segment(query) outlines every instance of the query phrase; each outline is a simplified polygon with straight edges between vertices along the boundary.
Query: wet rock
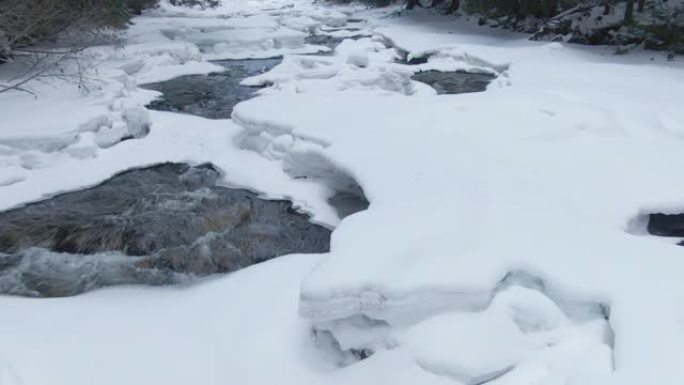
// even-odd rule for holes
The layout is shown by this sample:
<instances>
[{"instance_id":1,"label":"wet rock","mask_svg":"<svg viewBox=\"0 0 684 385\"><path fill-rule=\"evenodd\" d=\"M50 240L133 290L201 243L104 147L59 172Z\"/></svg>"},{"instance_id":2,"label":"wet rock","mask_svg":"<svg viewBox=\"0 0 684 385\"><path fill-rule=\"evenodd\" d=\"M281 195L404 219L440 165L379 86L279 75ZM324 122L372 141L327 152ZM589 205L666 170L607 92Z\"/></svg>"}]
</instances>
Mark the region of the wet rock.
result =
<instances>
[{"instance_id":1,"label":"wet rock","mask_svg":"<svg viewBox=\"0 0 684 385\"><path fill-rule=\"evenodd\" d=\"M125 171L92 188L63 194L0 214L0 293L34 296L55 296L72 295L103 286L122 284L143 284L156 285L183 282L193 277L233 271L281 255L293 253L321 253L329 250L330 230L310 222L307 215L296 212L290 201L261 199L254 192L218 186L219 172L210 164L192 167L186 164L166 163L150 167Z\"/></svg>"},{"instance_id":2,"label":"wet rock","mask_svg":"<svg viewBox=\"0 0 684 385\"><path fill-rule=\"evenodd\" d=\"M227 71L200 75L193 75L181 76L167 81L142 85L143 88L159 91L164 94L161 98L150 103L147 107L153 110L179 112L187 113L213 119L226 119L230 118L234 106L240 102L254 97L258 88L240 85L243 79L266 72L281 62L282 58L272 58L269 59L229 60L213 62L225 67Z\"/></svg>"},{"instance_id":3,"label":"wet rock","mask_svg":"<svg viewBox=\"0 0 684 385\"><path fill-rule=\"evenodd\" d=\"M410 52L400 47L397 47L395 43L389 39L385 38L382 41L386 48L393 48L396 52L398 56L394 63L406 65L415 65L424 64L428 62L430 57L434 54L430 53L426 53L422 55L412 56Z\"/></svg>"},{"instance_id":4,"label":"wet rock","mask_svg":"<svg viewBox=\"0 0 684 385\"><path fill-rule=\"evenodd\" d=\"M415 57L408 59L408 54L402 55L402 58L395 60L395 62L399 64L410 65L418 65L427 63L429 59L430 55L427 55Z\"/></svg>"},{"instance_id":5,"label":"wet rock","mask_svg":"<svg viewBox=\"0 0 684 385\"><path fill-rule=\"evenodd\" d=\"M479 73L457 72L443 72L432 70L415 73L411 78L412 79L429 85L435 89L440 94L454 94L476 92L480 92L485 91L487 86L496 76L488 74Z\"/></svg>"}]
</instances>

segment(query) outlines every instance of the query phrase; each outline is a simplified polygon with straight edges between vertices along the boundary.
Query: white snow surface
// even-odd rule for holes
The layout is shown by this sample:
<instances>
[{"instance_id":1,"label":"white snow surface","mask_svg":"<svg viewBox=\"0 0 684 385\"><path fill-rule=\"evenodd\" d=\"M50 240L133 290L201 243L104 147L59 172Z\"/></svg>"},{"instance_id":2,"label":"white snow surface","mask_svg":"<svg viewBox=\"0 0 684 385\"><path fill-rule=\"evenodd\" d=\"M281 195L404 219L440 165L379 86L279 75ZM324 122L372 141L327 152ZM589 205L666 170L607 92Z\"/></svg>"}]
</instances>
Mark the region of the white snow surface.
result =
<instances>
[{"instance_id":1,"label":"white snow surface","mask_svg":"<svg viewBox=\"0 0 684 385\"><path fill-rule=\"evenodd\" d=\"M224 172L224 184L254 189L269 198L288 198L319 222L335 228L330 253L322 256L291 255L187 287L152 288L118 287L61 300L0 297L0 385L163 384L489 384L504 385L579 384L681 384L684 379L684 279L684 248L632 229L637 217L648 212L684 212L684 184L676 174L684 162L683 66L650 52L615 57L606 49L527 41L525 36L474 27L470 21L422 12L398 13L398 8L333 7L305 0L227 1L213 10L176 8L166 4L135 19L123 48L97 47L87 53L103 63L95 75L100 80L89 95L61 82L28 84L38 97L16 91L0 95L0 209L6 209L61 192L94 185L122 170L167 161L214 164ZM224 70L208 60L284 56L282 63L267 73L245 80L244 85L268 85L257 97L236 106L231 120L213 120L173 113L149 111L143 106L159 94L138 88L138 84ZM412 73L429 69L497 74L485 92L439 96L430 86L410 80ZM346 181L339 177L339 169L356 178L371 203L370 209L340 220L325 200ZM344 40L330 56L327 48L305 45L304 38L310 32L366 38ZM410 58L431 55L426 64L410 66L394 62L404 51ZM374 353L358 361L360 350Z\"/></svg>"}]
</instances>

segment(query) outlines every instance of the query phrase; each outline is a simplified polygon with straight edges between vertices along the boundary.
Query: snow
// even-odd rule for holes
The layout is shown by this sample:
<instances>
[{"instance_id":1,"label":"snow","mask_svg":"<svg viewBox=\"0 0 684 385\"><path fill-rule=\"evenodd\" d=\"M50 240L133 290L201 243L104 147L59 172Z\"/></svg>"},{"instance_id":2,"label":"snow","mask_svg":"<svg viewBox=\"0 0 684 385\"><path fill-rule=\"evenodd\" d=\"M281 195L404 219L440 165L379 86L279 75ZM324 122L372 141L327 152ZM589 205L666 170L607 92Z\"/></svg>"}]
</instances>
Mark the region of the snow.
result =
<instances>
[{"instance_id":1,"label":"snow","mask_svg":"<svg viewBox=\"0 0 684 385\"><path fill-rule=\"evenodd\" d=\"M363 384L678 384L684 376L680 358L684 347L683 248L633 230L637 218L649 212L684 211L684 184L676 174L683 161L684 116L679 95L684 87L681 62L668 62L656 54L609 55L606 49L527 41L525 36L495 31L418 11L396 18L395 8L368 11L358 6L330 7L305 1L273 0L268 1L229 1L216 10L182 9L167 4L136 19L123 48L98 47L89 52L101 61L96 91L85 95L67 84L31 84L39 98L23 93L0 93L0 210L66 191L93 185L124 169L168 161L215 164L224 174L223 184L251 188L267 197L291 199L316 221L334 228L330 254L322 256L289 256L187 287L107 289L72 298L41 300L0 296L0 384L230 383ZM224 69L207 60L282 56L284 61L269 72L244 80L244 85L270 85L255 98L235 106L232 120L210 120L181 114L147 111L143 106L159 94L136 87L140 84ZM499 76L483 93L438 96L433 89L409 78L422 70L482 72ZM371 203L370 209L340 220L326 201L332 191L349 188L351 178L360 184ZM306 45L303 38L310 32L366 38L344 40L329 57L326 48ZM404 52L408 58L431 55L425 64L409 66L394 62ZM358 31L343 31L349 17L365 19ZM374 350L371 356L358 362L353 350Z\"/></svg>"},{"instance_id":2,"label":"snow","mask_svg":"<svg viewBox=\"0 0 684 385\"><path fill-rule=\"evenodd\" d=\"M535 309L531 300L532 294L514 287L501 293L500 297L507 294L508 300L517 300L520 307L512 314L499 307L498 295L486 311L477 313L444 313L414 325L403 338L401 345L412 351L417 362L428 370L455 378L467 383L482 383L488 381L506 383L512 380L506 376L510 374L520 378L513 383L549 383L566 381L571 382L586 375L602 375L612 372L611 347L606 343L607 321L600 319L577 325L568 323L552 324L553 318L564 317L558 308ZM545 323L546 330L529 330L529 319L523 320L524 316L538 318L534 321ZM543 376L535 371L539 367L547 367ZM439 333L440 338L435 338L435 333Z\"/></svg>"},{"instance_id":3,"label":"snow","mask_svg":"<svg viewBox=\"0 0 684 385\"><path fill-rule=\"evenodd\" d=\"M216 279L186 288L124 288L104 290L73 298L26 301L28 299L5 297L0 299L3 313L1 375L10 378L3 384L83 384L96 382L103 385L129 383L166 384L225 384L226 378L239 383L269 383L274 375L304 382L315 379L315 371L305 371L307 325L290 310L296 306L298 287L296 277L302 277L316 260L316 256L291 256L234 274L230 279ZM268 371L262 366L269 362Z\"/></svg>"}]
</instances>

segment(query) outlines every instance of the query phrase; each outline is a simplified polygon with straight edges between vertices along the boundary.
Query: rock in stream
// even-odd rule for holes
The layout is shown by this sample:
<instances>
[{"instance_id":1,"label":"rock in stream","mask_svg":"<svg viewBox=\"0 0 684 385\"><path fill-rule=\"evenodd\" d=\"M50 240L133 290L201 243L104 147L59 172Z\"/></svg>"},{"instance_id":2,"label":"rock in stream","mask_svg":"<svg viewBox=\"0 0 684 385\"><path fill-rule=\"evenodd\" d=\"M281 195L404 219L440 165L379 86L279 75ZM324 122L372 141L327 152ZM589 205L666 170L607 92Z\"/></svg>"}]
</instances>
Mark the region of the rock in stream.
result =
<instances>
[{"instance_id":1,"label":"rock in stream","mask_svg":"<svg viewBox=\"0 0 684 385\"><path fill-rule=\"evenodd\" d=\"M411 79L427 84L436 90L440 94L455 94L477 92L485 91L487 86L496 76L489 74L462 72L464 71L445 72L430 70L419 72L413 75Z\"/></svg>"},{"instance_id":2,"label":"rock in stream","mask_svg":"<svg viewBox=\"0 0 684 385\"><path fill-rule=\"evenodd\" d=\"M75 295L98 287L122 284L164 285L189 281L194 277L229 272L285 254L296 253L323 253L329 250L331 230L310 222L307 215L297 212L289 201L264 199L250 191L219 186L220 172L210 164L195 166L176 163L166 163L149 167L125 171L92 188L61 194L52 198L0 213L0 293L44 297Z\"/></svg>"}]
</instances>

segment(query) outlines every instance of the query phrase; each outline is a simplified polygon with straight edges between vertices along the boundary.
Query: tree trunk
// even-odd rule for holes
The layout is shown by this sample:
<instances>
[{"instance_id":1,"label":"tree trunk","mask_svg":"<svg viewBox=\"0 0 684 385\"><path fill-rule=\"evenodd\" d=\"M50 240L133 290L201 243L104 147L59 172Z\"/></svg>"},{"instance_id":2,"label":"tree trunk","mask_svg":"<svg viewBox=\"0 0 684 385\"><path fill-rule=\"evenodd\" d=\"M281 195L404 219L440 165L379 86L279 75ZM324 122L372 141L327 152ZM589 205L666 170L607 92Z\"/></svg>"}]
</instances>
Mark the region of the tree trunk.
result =
<instances>
[{"instance_id":1,"label":"tree trunk","mask_svg":"<svg viewBox=\"0 0 684 385\"><path fill-rule=\"evenodd\" d=\"M624 16L624 24L628 24L632 22L633 18L634 6L634 0L627 0Z\"/></svg>"},{"instance_id":2,"label":"tree trunk","mask_svg":"<svg viewBox=\"0 0 684 385\"><path fill-rule=\"evenodd\" d=\"M514 0L513 5L513 14L517 17L515 18L520 18L520 1L518 0Z\"/></svg>"},{"instance_id":3,"label":"tree trunk","mask_svg":"<svg viewBox=\"0 0 684 385\"><path fill-rule=\"evenodd\" d=\"M644 11L645 1L646 0L638 0L637 13L638 11L640 13Z\"/></svg>"},{"instance_id":4,"label":"tree trunk","mask_svg":"<svg viewBox=\"0 0 684 385\"><path fill-rule=\"evenodd\" d=\"M557 12L558 5L557 4L557 0L545 0L544 3L544 17L549 18L556 16Z\"/></svg>"},{"instance_id":5,"label":"tree trunk","mask_svg":"<svg viewBox=\"0 0 684 385\"><path fill-rule=\"evenodd\" d=\"M451 14L456 12L460 7L460 0L451 0L449 6L448 11L447 13Z\"/></svg>"},{"instance_id":6,"label":"tree trunk","mask_svg":"<svg viewBox=\"0 0 684 385\"><path fill-rule=\"evenodd\" d=\"M609 15L610 13L610 0L604 0L604 10L603 15Z\"/></svg>"}]
</instances>

